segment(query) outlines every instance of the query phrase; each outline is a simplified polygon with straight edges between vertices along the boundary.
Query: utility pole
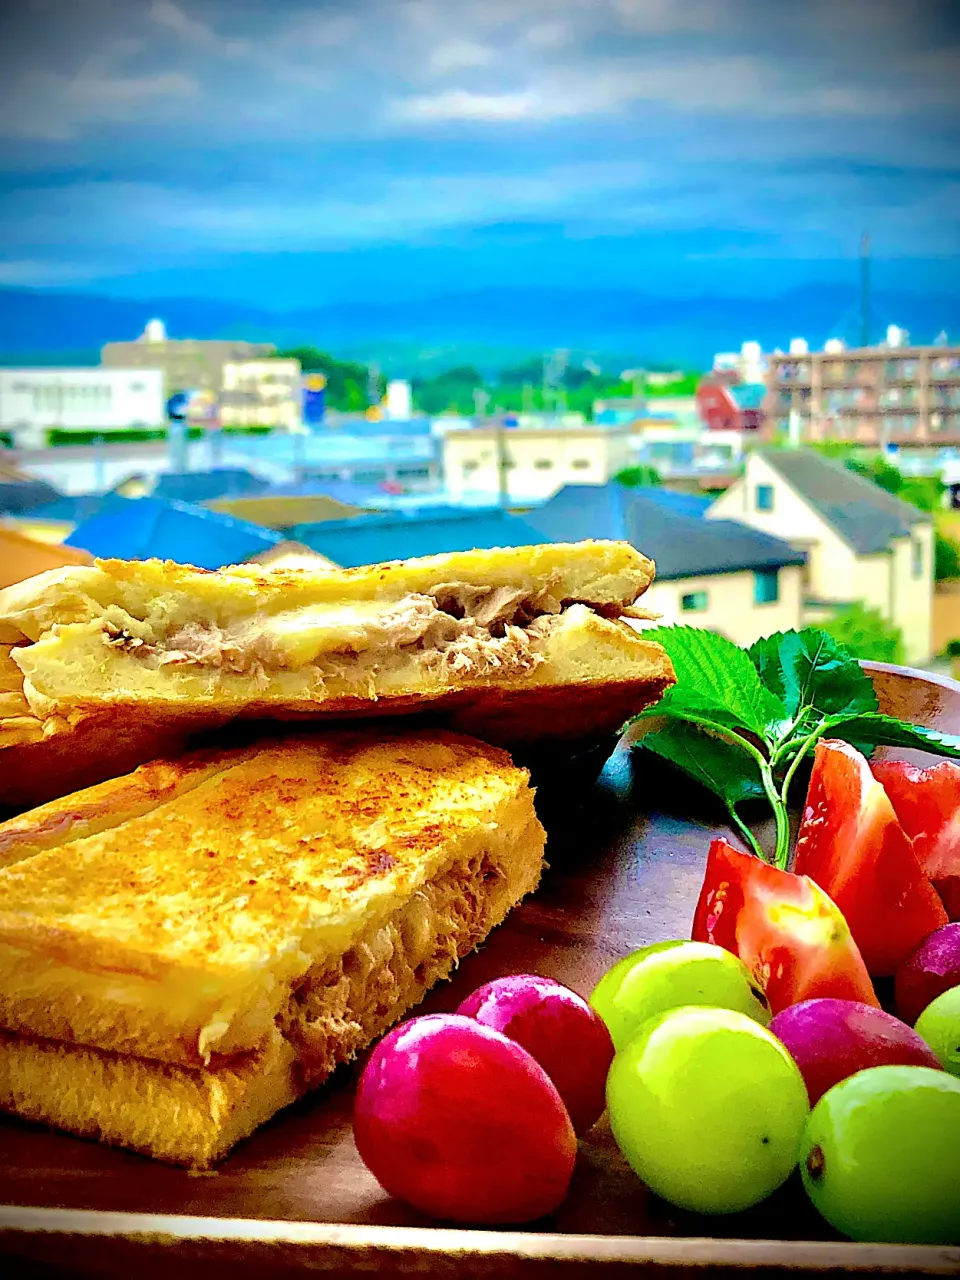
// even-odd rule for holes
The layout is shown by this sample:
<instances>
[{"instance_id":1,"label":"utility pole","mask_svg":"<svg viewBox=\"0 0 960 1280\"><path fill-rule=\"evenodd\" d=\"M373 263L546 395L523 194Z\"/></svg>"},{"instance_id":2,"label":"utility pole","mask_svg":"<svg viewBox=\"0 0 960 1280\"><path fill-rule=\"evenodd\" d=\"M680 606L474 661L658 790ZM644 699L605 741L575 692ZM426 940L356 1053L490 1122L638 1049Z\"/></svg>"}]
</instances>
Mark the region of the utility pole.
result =
<instances>
[{"instance_id":1,"label":"utility pole","mask_svg":"<svg viewBox=\"0 0 960 1280\"><path fill-rule=\"evenodd\" d=\"M861 272L860 289L860 318L861 322L860 345L866 348L870 343L870 237L867 231L862 233L860 261Z\"/></svg>"},{"instance_id":2,"label":"utility pole","mask_svg":"<svg viewBox=\"0 0 960 1280\"><path fill-rule=\"evenodd\" d=\"M505 431L502 416L497 416L495 430L495 438L496 458L498 474L498 506L502 509L506 509L509 504L508 464L506 449Z\"/></svg>"}]
</instances>

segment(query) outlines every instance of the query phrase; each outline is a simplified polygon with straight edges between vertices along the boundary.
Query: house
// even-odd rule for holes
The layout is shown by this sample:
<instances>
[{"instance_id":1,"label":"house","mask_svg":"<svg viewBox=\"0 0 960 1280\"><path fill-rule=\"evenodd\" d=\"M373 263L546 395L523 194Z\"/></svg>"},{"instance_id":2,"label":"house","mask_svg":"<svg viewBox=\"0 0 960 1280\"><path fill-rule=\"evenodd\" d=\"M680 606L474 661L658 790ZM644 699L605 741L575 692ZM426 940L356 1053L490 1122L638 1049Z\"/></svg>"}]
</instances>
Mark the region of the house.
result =
<instances>
[{"instance_id":1,"label":"house","mask_svg":"<svg viewBox=\"0 0 960 1280\"><path fill-rule=\"evenodd\" d=\"M703 380L697 388L696 397L697 410L701 420L710 431L732 431L752 433L759 432L765 426L764 405L767 389L764 383L736 383L717 376L712 376Z\"/></svg>"},{"instance_id":2,"label":"house","mask_svg":"<svg viewBox=\"0 0 960 1280\"><path fill-rule=\"evenodd\" d=\"M788 542L808 556L804 576L804 620L814 624L846 604L857 601L875 609L902 631L906 661L925 663L932 653L933 528L930 516L847 469L841 463L807 450L768 450L749 454L744 474L708 509L707 520L738 521Z\"/></svg>"},{"instance_id":3,"label":"house","mask_svg":"<svg viewBox=\"0 0 960 1280\"><path fill-rule=\"evenodd\" d=\"M384 561L424 556L448 552L546 543L552 539L535 529L524 519L499 510L474 512L453 508L438 508L420 513L365 514L350 519L299 526L290 531L290 538L305 545L340 567L347 568Z\"/></svg>"},{"instance_id":4,"label":"house","mask_svg":"<svg viewBox=\"0 0 960 1280\"><path fill-rule=\"evenodd\" d=\"M626 540L656 562L657 578L643 598L644 605L661 614L666 623L681 622L716 631L745 646L764 635L800 626L804 555L782 541L732 521L719 523L677 509L665 496L666 491L648 488L630 489L614 484L601 487L569 485L524 519L553 541L573 541L588 538Z\"/></svg>"},{"instance_id":5,"label":"house","mask_svg":"<svg viewBox=\"0 0 960 1280\"><path fill-rule=\"evenodd\" d=\"M65 545L84 549L96 556L138 560L153 558L166 559L210 570L241 562L283 541L279 533L200 507L148 497L131 499L115 496L105 501L89 519L81 521L66 540Z\"/></svg>"},{"instance_id":6,"label":"house","mask_svg":"<svg viewBox=\"0 0 960 1280\"><path fill-rule=\"evenodd\" d=\"M443 467L446 490L455 503L480 496L494 502L501 490L510 501L547 498L565 485L603 485L632 463L634 452L628 427L571 426L499 429L486 427L448 432L443 438Z\"/></svg>"}]
</instances>

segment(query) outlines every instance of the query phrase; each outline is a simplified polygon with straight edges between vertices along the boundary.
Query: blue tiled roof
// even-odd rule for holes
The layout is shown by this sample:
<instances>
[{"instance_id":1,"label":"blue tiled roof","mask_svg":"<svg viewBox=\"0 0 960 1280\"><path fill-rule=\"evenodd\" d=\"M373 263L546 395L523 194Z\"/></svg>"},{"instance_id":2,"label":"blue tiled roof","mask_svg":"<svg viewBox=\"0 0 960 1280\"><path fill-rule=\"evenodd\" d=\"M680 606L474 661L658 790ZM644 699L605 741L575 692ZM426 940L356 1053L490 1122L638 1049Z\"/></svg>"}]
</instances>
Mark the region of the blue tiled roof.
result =
<instances>
[{"instance_id":1,"label":"blue tiled roof","mask_svg":"<svg viewBox=\"0 0 960 1280\"><path fill-rule=\"evenodd\" d=\"M782 541L732 521L713 521L675 511L650 496L650 490L631 490L615 484L603 486L568 486L561 490L542 507L529 513L526 520L553 541L574 541L588 538L626 540L656 562L658 579L667 580L805 563L804 556Z\"/></svg>"},{"instance_id":2,"label":"blue tiled roof","mask_svg":"<svg viewBox=\"0 0 960 1280\"><path fill-rule=\"evenodd\" d=\"M714 499L696 494L683 493L658 486L642 486L630 491L661 506L666 510L691 517L702 517Z\"/></svg>"},{"instance_id":3,"label":"blue tiled roof","mask_svg":"<svg viewBox=\"0 0 960 1280\"><path fill-rule=\"evenodd\" d=\"M488 511L479 513L443 508L407 514L369 514L342 520L295 526L288 535L292 540L303 543L343 568L397 559L403 559L455 551L538 544L550 541L549 537L537 531L525 520L506 512Z\"/></svg>"},{"instance_id":4,"label":"blue tiled roof","mask_svg":"<svg viewBox=\"0 0 960 1280\"><path fill-rule=\"evenodd\" d=\"M208 471L186 472L166 472L159 474L151 496L165 500L192 503L204 502L227 497L255 496L264 492L270 487L267 481L242 468L215 468Z\"/></svg>"},{"instance_id":5,"label":"blue tiled roof","mask_svg":"<svg viewBox=\"0 0 960 1280\"><path fill-rule=\"evenodd\" d=\"M97 512L79 524L66 541L67 545L83 548L96 556L139 560L150 558L166 559L210 570L241 562L281 541L283 537L277 532L200 507L148 497L131 499L114 496L105 501Z\"/></svg>"}]
</instances>

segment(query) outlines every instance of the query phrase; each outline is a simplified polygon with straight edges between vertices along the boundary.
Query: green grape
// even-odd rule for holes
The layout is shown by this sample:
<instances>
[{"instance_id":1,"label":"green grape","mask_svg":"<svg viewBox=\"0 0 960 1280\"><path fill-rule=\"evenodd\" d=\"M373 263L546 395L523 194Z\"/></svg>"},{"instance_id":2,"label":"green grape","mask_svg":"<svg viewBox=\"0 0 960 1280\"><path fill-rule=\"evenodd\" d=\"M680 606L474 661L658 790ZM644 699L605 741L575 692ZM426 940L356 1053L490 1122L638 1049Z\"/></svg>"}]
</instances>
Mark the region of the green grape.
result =
<instances>
[{"instance_id":1,"label":"green grape","mask_svg":"<svg viewBox=\"0 0 960 1280\"><path fill-rule=\"evenodd\" d=\"M820 1099L806 1123L799 1162L804 1184L815 1207L837 1230L857 1241L943 1244L960 1243L960 1082L945 1072L926 1067L888 1065L866 1069L837 1084Z\"/></svg>"},{"instance_id":2,"label":"green grape","mask_svg":"<svg viewBox=\"0 0 960 1280\"><path fill-rule=\"evenodd\" d=\"M590 997L590 1003L605 1022L617 1049L623 1048L648 1018L678 1007L698 1005L733 1009L765 1025L770 1021L770 1009L763 994L740 959L722 948L708 943L688 941L670 941L654 944L632 953L613 966L600 980Z\"/></svg>"},{"instance_id":3,"label":"green grape","mask_svg":"<svg viewBox=\"0 0 960 1280\"><path fill-rule=\"evenodd\" d=\"M934 1052L945 1070L955 1076L960 1077L960 985L943 992L927 1006L916 1021L915 1030Z\"/></svg>"},{"instance_id":4,"label":"green grape","mask_svg":"<svg viewBox=\"0 0 960 1280\"><path fill-rule=\"evenodd\" d=\"M727 1213L742 1210L762 1201L787 1179L794 1167L809 1106L806 1089L797 1066L783 1045L755 1020L737 1011L705 1007L683 1007L652 1018L615 1058L607 1082L607 1103L613 1135L632 1168L655 1192L676 1206L705 1213Z\"/></svg>"}]
</instances>

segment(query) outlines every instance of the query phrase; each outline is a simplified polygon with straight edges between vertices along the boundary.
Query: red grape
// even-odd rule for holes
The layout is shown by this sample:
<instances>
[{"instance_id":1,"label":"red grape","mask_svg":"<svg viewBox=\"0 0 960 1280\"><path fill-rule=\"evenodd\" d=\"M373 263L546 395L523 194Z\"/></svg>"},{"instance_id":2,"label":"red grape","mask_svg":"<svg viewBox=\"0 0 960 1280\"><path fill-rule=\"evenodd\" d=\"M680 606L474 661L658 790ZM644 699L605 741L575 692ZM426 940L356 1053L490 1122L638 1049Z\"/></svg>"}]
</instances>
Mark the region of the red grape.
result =
<instances>
[{"instance_id":1,"label":"red grape","mask_svg":"<svg viewBox=\"0 0 960 1280\"><path fill-rule=\"evenodd\" d=\"M525 1223L554 1211L566 1195L578 1147L569 1114L547 1074L521 1045L467 1017L445 1014L421 1016L397 1027L375 1048L361 1076L355 1101L354 1133L359 1155L386 1191L431 1216L460 1223Z\"/></svg>"},{"instance_id":2,"label":"red grape","mask_svg":"<svg viewBox=\"0 0 960 1280\"><path fill-rule=\"evenodd\" d=\"M933 931L900 966L895 976L895 1000L898 1013L902 1019L912 1025L928 1005L942 993L960 984L960 923L951 923Z\"/></svg>"},{"instance_id":3,"label":"red grape","mask_svg":"<svg viewBox=\"0 0 960 1280\"><path fill-rule=\"evenodd\" d=\"M780 1039L796 1062L807 1086L811 1107L834 1085L859 1071L876 1066L897 1065L939 1068L940 1063L925 1042L907 1025L876 1007L859 1002L830 998L819 998L805 1001L782 1010L771 1020L770 1031Z\"/></svg>"},{"instance_id":4,"label":"red grape","mask_svg":"<svg viewBox=\"0 0 960 1280\"><path fill-rule=\"evenodd\" d=\"M554 1083L569 1112L575 1130L579 1135L591 1127L604 1111L606 1078L614 1055L613 1042L602 1018L579 994L553 979L531 974L516 974L487 983L462 1002L456 1012L473 1018L516 1041L532 1055Z\"/></svg>"}]
</instances>

